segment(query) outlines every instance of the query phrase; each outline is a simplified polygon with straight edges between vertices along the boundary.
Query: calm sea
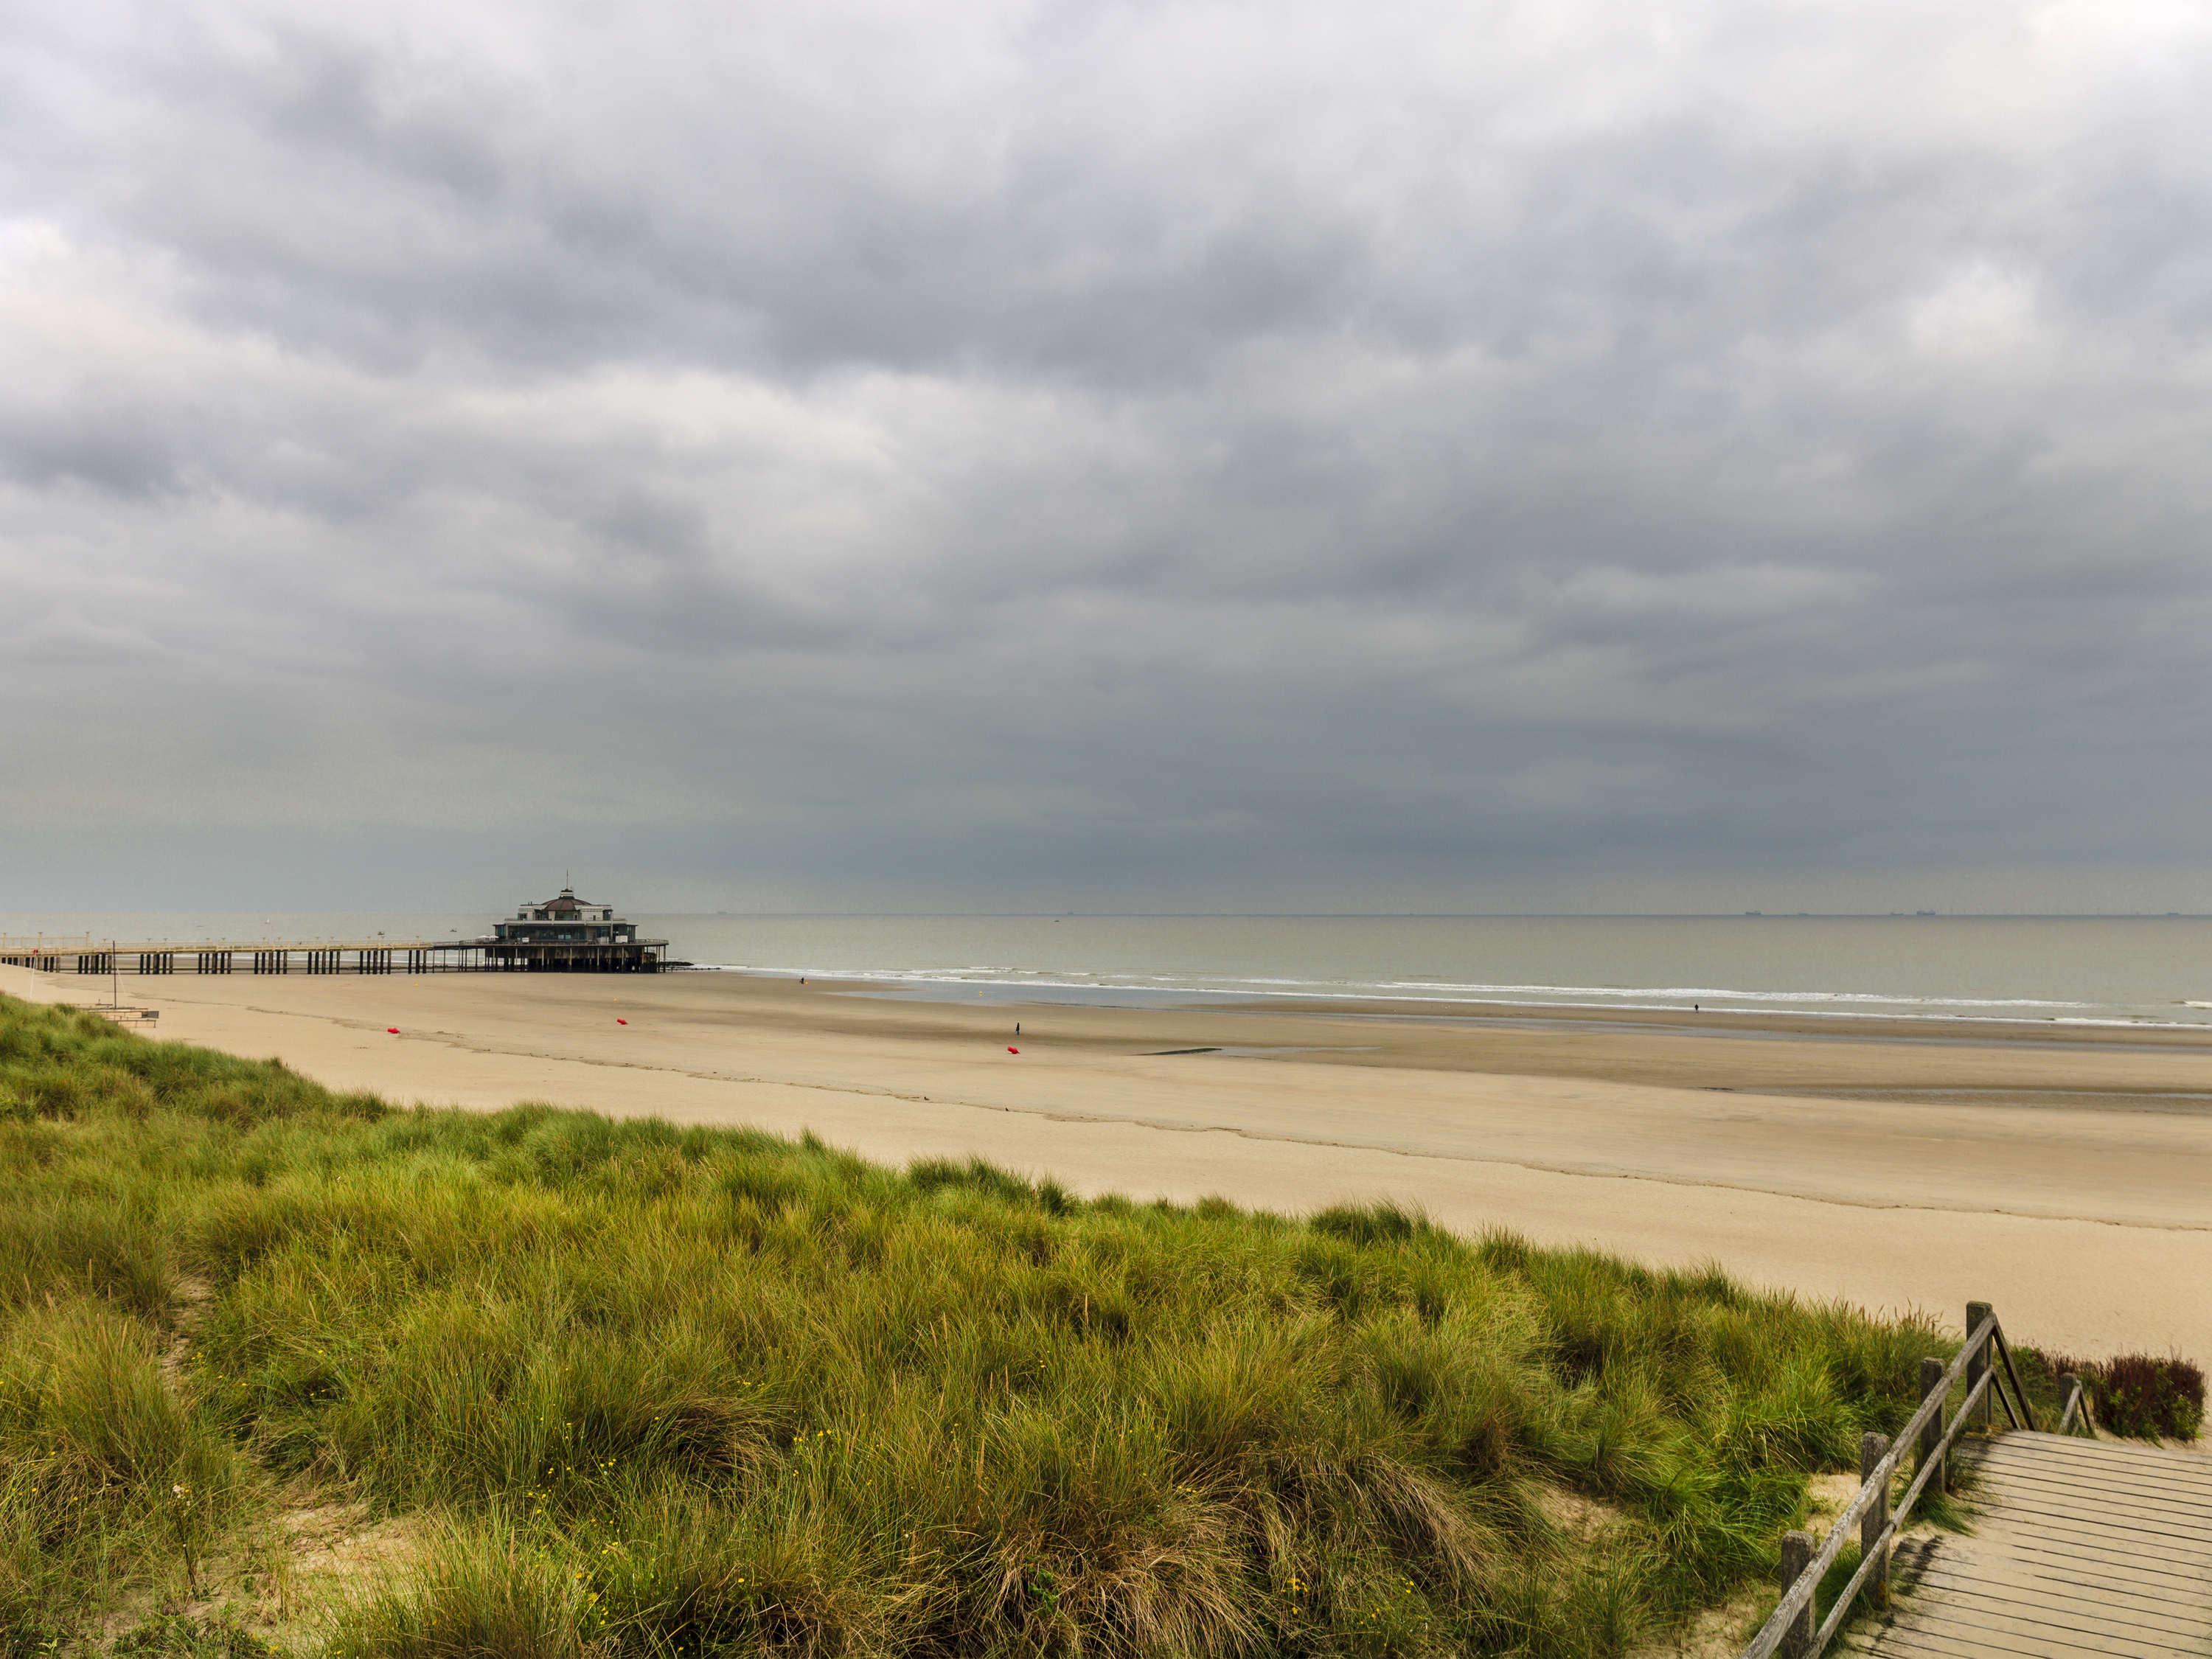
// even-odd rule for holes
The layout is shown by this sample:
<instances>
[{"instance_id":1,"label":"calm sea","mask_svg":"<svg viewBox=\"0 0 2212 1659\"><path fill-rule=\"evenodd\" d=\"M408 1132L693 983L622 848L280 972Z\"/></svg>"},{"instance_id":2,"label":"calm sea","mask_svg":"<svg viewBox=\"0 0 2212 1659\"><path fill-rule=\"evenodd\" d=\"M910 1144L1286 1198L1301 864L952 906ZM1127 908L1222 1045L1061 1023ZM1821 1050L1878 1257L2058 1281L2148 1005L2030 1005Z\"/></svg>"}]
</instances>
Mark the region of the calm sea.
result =
<instances>
[{"instance_id":1,"label":"calm sea","mask_svg":"<svg viewBox=\"0 0 2212 1659\"><path fill-rule=\"evenodd\" d=\"M1468 917L733 915L639 916L647 934L669 938L674 955L704 968L863 979L908 994L972 999L1155 1003L1224 997L1359 997L1421 1001L1477 1000L1622 1010L1688 1008L1867 1016L2212 1024L2212 918ZM0 915L6 936L163 941L469 937L489 929L488 915Z\"/></svg>"}]
</instances>

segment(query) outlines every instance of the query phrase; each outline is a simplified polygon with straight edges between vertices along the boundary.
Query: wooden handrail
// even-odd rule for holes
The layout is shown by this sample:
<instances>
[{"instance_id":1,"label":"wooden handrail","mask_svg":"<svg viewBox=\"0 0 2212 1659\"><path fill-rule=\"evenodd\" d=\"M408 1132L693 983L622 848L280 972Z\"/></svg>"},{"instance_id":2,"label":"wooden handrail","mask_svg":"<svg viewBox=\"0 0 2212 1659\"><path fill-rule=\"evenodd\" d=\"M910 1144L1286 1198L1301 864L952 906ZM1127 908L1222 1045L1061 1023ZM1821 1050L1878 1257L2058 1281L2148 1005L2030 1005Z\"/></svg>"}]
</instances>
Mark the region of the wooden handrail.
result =
<instances>
[{"instance_id":1,"label":"wooden handrail","mask_svg":"<svg viewBox=\"0 0 2212 1659\"><path fill-rule=\"evenodd\" d=\"M2008 1343L1992 1313L1990 1321L1996 1350L2002 1360L2006 1373L2011 1382L2014 1397L2020 1405L2021 1415L2014 1415L2008 1405L2008 1414L2012 1416L2014 1426L2033 1431L2035 1427L2032 1407L2021 1381Z\"/></svg>"},{"instance_id":2,"label":"wooden handrail","mask_svg":"<svg viewBox=\"0 0 2212 1659\"><path fill-rule=\"evenodd\" d=\"M2069 1371L2059 1378L2065 1401L2056 1432L2065 1434L2078 1419L2086 1437L2095 1437L2093 1403L2080 1376Z\"/></svg>"},{"instance_id":3,"label":"wooden handrail","mask_svg":"<svg viewBox=\"0 0 2212 1659\"><path fill-rule=\"evenodd\" d=\"M1993 1394L2013 1428L2033 1430L2035 1417L1996 1313L1978 1304L1969 1312L1984 1314L1943 1372L1926 1388L1922 1402L1879 1458L1865 1469L1860 1488L1833 1522L1824 1542L1815 1550L1805 1533L1791 1534L1794 1547L1784 1549L1785 1582L1777 1607L1742 1652L1741 1659L1817 1659L1844 1621L1855 1598L1880 1566L1885 1570L1877 1595L1886 1593L1886 1566L1891 1546L1981 1404ZM1856 1529L1862 1540L1862 1559L1818 1628L1814 1627L1814 1599L1820 1581ZM1938 1431L1919 1455L1915 1477L1895 1504L1887 1503L1889 1489L1906 1453L1933 1425ZM2074 1385L2058 1429L2063 1433L2081 1406L2087 1427L2086 1399L2077 1378L2068 1378ZM1970 1370L1975 1373L1958 1412L1945 1425L1942 1411L1952 1389ZM1877 1498L1882 1503L1880 1526L1869 1543Z\"/></svg>"}]
</instances>

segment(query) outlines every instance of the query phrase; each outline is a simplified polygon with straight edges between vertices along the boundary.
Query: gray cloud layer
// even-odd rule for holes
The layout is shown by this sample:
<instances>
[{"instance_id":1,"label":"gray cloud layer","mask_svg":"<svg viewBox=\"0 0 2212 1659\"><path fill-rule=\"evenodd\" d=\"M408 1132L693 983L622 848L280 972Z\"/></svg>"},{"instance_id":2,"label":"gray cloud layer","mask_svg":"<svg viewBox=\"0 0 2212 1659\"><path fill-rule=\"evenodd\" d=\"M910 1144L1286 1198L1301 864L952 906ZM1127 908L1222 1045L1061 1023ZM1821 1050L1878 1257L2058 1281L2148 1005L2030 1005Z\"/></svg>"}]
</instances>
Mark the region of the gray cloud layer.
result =
<instances>
[{"instance_id":1,"label":"gray cloud layer","mask_svg":"<svg viewBox=\"0 0 2212 1659\"><path fill-rule=\"evenodd\" d=\"M1545 6L836 5L757 9L76 3L0 9L0 906L150 901L137 870L182 902L454 902L529 860L589 860L658 901L1472 906L1722 902L1739 872L1819 901L1910 891L1948 902L2209 904L2206 640L2212 632L2212 29L2193 9L2145 4Z\"/></svg>"}]
</instances>

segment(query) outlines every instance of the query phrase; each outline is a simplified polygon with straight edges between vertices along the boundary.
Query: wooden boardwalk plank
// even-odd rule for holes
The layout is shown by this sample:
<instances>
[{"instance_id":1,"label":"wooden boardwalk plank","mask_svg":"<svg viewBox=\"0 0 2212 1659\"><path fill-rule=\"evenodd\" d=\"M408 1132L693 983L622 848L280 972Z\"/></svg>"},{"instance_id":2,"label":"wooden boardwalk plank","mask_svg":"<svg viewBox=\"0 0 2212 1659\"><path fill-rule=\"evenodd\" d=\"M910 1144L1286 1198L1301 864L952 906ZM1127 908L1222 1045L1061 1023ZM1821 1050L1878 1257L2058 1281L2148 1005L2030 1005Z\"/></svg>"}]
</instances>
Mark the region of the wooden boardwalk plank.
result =
<instances>
[{"instance_id":1,"label":"wooden boardwalk plank","mask_svg":"<svg viewBox=\"0 0 2212 1659\"><path fill-rule=\"evenodd\" d=\"M2014 1526L2101 1540L2112 1552L2145 1549L2174 1564L2212 1565L2212 1541L2186 1531L2164 1528L2152 1517L2102 1511L2092 1503L2063 1507L2010 1501L2000 1492L1990 1507L2001 1507Z\"/></svg>"},{"instance_id":2,"label":"wooden boardwalk plank","mask_svg":"<svg viewBox=\"0 0 2212 1659\"><path fill-rule=\"evenodd\" d=\"M1899 1618L1860 1651L1887 1656L1916 1647L1947 1653L1978 1650L2014 1656L2014 1659L2201 1659L2203 1649L2185 1642L2141 1644L2107 1633L2062 1629L1954 1601L1930 1607L1918 1618Z\"/></svg>"},{"instance_id":3,"label":"wooden boardwalk plank","mask_svg":"<svg viewBox=\"0 0 2212 1659\"><path fill-rule=\"evenodd\" d=\"M2212 1510L2212 1488L2158 1482L2120 1470L2073 1468L2039 1455L2030 1459L1983 1462L1977 1472L1979 1479L2087 1489L2124 1492L2172 1504L2195 1514Z\"/></svg>"},{"instance_id":4,"label":"wooden boardwalk plank","mask_svg":"<svg viewBox=\"0 0 2212 1659\"><path fill-rule=\"evenodd\" d=\"M2172 1485L2199 1486L2212 1483L2212 1456L2142 1444L2123 1446L2109 1441L2094 1442L2031 1432L2017 1432L1988 1442L1978 1455L1980 1460L2000 1464L2042 1457L2078 1470L2105 1468L2134 1473L2141 1478Z\"/></svg>"},{"instance_id":5,"label":"wooden boardwalk plank","mask_svg":"<svg viewBox=\"0 0 2212 1659\"><path fill-rule=\"evenodd\" d=\"M2101 1574L2094 1579L2085 1579L2077 1563L2032 1555L2018 1551L1983 1551L1975 1570L1977 1576L1990 1583L2012 1585L2022 1591L2079 1597L2112 1606L2141 1608L2148 1613L2168 1606L2186 1611L2191 1619L2203 1598L2200 1588L2192 1584L2139 1574L2121 1581ZM1938 1577L1959 1576L1965 1569L1940 1554L1923 1565L1922 1571Z\"/></svg>"},{"instance_id":6,"label":"wooden boardwalk plank","mask_svg":"<svg viewBox=\"0 0 2212 1659\"><path fill-rule=\"evenodd\" d=\"M2113 1620L2070 1612L2041 1598L2006 1595L1971 1582L1963 1587L1933 1589L1922 1598L1927 1604L1917 1619L1900 1619L1899 1625L1949 1627L1957 1624L1984 1631L2035 1636L2039 1640L2087 1647L2092 1650L2159 1659L2160 1656L2181 1655L2184 1659L2202 1659L2203 1650L2188 1628L2143 1629Z\"/></svg>"},{"instance_id":7,"label":"wooden boardwalk plank","mask_svg":"<svg viewBox=\"0 0 2212 1659\"><path fill-rule=\"evenodd\" d=\"M2144 1443L2121 1449L2112 1443L2015 1432L1964 1446L1960 1455L1977 1465L1996 1468L2021 1467L2040 1464L2078 1474L2109 1474L2167 1486L2199 1490L2212 1486L2212 1456Z\"/></svg>"},{"instance_id":8,"label":"wooden boardwalk plank","mask_svg":"<svg viewBox=\"0 0 2212 1659\"><path fill-rule=\"evenodd\" d=\"M2202 1567L2164 1560L2132 1545L2112 1548L2090 1531L2062 1532L2048 1528L2023 1528L2016 1526L1977 1529L1978 1555L2001 1553L2008 1558L2033 1559L2052 1572L2063 1574L2076 1581L2126 1583L2194 1601L2212 1598L2212 1572Z\"/></svg>"},{"instance_id":9,"label":"wooden boardwalk plank","mask_svg":"<svg viewBox=\"0 0 2212 1659\"><path fill-rule=\"evenodd\" d=\"M2212 1478L2212 1457L2194 1450L2179 1451L2169 1447L2141 1442L2123 1445L2111 1440L2087 1441L2074 1436L2062 1437L2032 1431L2014 1431L1984 1443L1981 1455L1999 1462L2047 1455L2075 1467L2134 1467L2153 1472L2158 1478L2187 1483Z\"/></svg>"},{"instance_id":10,"label":"wooden boardwalk plank","mask_svg":"<svg viewBox=\"0 0 2212 1659\"><path fill-rule=\"evenodd\" d=\"M2125 1554L2094 1554L2080 1549L2075 1542L2038 1534L2013 1531L1980 1536L2014 1559L2035 1561L2054 1573L2063 1574L2077 1583L2090 1582L2137 1586L2145 1593L2170 1596L2195 1605L2212 1594L2212 1576L2168 1570L2164 1565Z\"/></svg>"},{"instance_id":11,"label":"wooden boardwalk plank","mask_svg":"<svg viewBox=\"0 0 2212 1659\"><path fill-rule=\"evenodd\" d=\"M1931 1540L1915 1574L1905 1566L1891 1611L1845 1644L1852 1650L1887 1659L2204 1659L2212 1655L2212 1460L2164 1449L2015 1432L1961 1451L1959 1461L1977 1511L1972 1533Z\"/></svg>"},{"instance_id":12,"label":"wooden boardwalk plank","mask_svg":"<svg viewBox=\"0 0 2212 1659\"><path fill-rule=\"evenodd\" d=\"M2060 1543L2081 1554L2152 1565L2173 1576L2201 1579L2212 1577L2212 1559L2194 1547L2193 1540L2159 1533L2154 1528L2118 1517L2101 1522L2096 1516L2021 1510L2007 1512L1996 1531L2007 1535L2031 1535ZM1984 1511L1999 1507L1990 1503Z\"/></svg>"},{"instance_id":13,"label":"wooden boardwalk plank","mask_svg":"<svg viewBox=\"0 0 2212 1659\"><path fill-rule=\"evenodd\" d=\"M2212 1523L2212 1492L2201 1496L2170 1492L2142 1483L2118 1481L2101 1477L2083 1478L2063 1472L2012 1466L1999 1469L1984 1468L1977 1473L1975 1480L2030 1495L2042 1493L2060 1500L2069 1495L2094 1494L2103 1500L2172 1516L2195 1527Z\"/></svg>"},{"instance_id":14,"label":"wooden boardwalk plank","mask_svg":"<svg viewBox=\"0 0 2212 1659\"><path fill-rule=\"evenodd\" d=\"M2103 1511L2108 1504L2158 1517L2162 1530L2188 1538L2212 1534L2201 1511L2187 1503L2167 1504L2154 1495L2143 1495L2125 1483L2064 1484L2002 1474L1978 1476L1977 1490L1990 1489L2007 1495L2004 1507L2058 1514L2078 1510Z\"/></svg>"},{"instance_id":15,"label":"wooden boardwalk plank","mask_svg":"<svg viewBox=\"0 0 2212 1659\"><path fill-rule=\"evenodd\" d=\"M2082 1521L2118 1535L2133 1532L2148 1533L2167 1541L2185 1557L2212 1557L2212 1519L2187 1502L2168 1502L2123 1482L2062 1482L1984 1473L1977 1476L1970 1492L1986 1508L2007 1517L2021 1516L2065 1524Z\"/></svg>"},{"instance_id":16,"label":"wooden boardwalk plank","mask_svg":"<svg viewBox=\"0 0 2212 1659\"><path fill-rule=\"evenodd\" d=\"M2059 1504L2088 1498L2171 1517L2177 1524L2197 1531L2212 1529L2212 1500L2164 1492L2156 1488L2122 1481L2069 1480L2056 1475L2008 1470L2001 1472L1984 1471L1975 1478L1982 1484L2020 1494L2023 1501Z\"/></svg>"},{"instance_id":17,"label":"wooden boardwalk plank","mask_svg":"<svg viewBox=\"0 0 2212 1659\"><path fill-rule=\"evenodd\" d=\"M1892 1633L1879 1651L1887 1659L2049 1659L2049 1656L2035 1649L1984 1640L1962 1632L1931 1633L1900 1630Z\"/></svg>"},{"instance_id":18,"label":"wooden boardwalk plank","mask_svg":"<svg viewBox=\"0 0 2212 1659\"><path fill-rule=\"evenodd\" d=\"M1957 1575L1915 1580L1908 1595L1898 1601L1897 1622L1908 1625L1938 1617L1966 1616L1985 1624L1994 1620L2051 1626L2092 1637L2108 1631L2124 1639L2155 1648L2193 1642L2197 1626L2183 1613L2151 1626L2123 1623L2110 1607L2095 1607L2085 1613L2077 1610L2081 1604L2048 1598L2022 1586L1994 1583L1978 1572L1970 1577Z\"/></svg>"}]
</instances>

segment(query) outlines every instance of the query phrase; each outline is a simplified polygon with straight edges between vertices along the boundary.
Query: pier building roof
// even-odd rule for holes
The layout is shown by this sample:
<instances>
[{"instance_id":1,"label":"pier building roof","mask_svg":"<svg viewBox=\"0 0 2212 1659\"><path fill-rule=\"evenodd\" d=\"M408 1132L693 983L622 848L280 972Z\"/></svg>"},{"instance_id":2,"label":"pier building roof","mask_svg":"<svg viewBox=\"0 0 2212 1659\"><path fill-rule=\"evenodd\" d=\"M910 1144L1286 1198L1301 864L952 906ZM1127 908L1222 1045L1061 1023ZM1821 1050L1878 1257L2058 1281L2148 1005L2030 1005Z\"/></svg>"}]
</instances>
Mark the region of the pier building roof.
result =
<instances>
[{"instance_id":1,"label":"pier building roof","mask_svg":"<svg viewBox=\"0 0 2212 1659\"><path fill-rule=\"evenodd\" d=\"M572 887L565 886L554 898L523 904L512 918L495 924L495 939L538 943L596 944L635 941L636 934L635 924L617 916L614 907L578 898Z\"/></svg>"}]
</instances>

